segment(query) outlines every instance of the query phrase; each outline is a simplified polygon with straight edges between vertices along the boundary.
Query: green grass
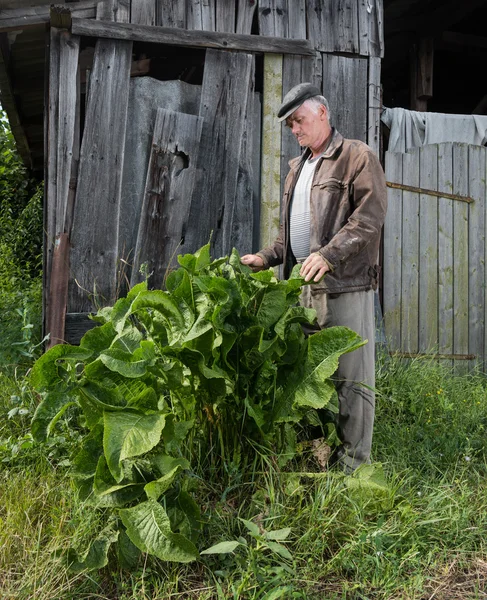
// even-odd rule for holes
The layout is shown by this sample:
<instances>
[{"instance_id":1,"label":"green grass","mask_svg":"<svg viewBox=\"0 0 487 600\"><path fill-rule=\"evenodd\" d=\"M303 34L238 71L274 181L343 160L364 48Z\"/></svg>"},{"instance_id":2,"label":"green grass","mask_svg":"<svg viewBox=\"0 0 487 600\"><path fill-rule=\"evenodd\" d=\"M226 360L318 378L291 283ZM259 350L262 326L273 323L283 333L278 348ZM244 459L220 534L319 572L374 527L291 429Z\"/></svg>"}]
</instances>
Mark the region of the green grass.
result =
<instances>
[{"instance_id":1,"label":"green grass","mask_svg":"<svg viewBox=\"0 0 487 600\"><path fill-rule=\"evenodd\" d=\"M434 363L417 360L407 364L394 360L379 363L377 382L378 395L374 445L375 468L372 483L332 472L320 473L307 454L282 473L272 457L260 456L247 478L229 465L226 480L201 480L195 471L195 493L205 508L205 530L198 543L201 550L224 540L246 539L233 554L202 556L199 562L181 566L147 558L132 571L121 571L114 560L101 572L70 574L53 554L55 550L73 545L82 551L92 532L101 527L95 514L78 501L67 476L68 454L78 439L61 425L53 441L42 446L32 445L27 437L29 419L37 401L22 379L0 374L0 459L3 465L0 480L0 595L1 599L64 600L83 598L133 600L182 598L209 600L294 598L324 600L423 600L487 599L487 439L484 432L487 424L486 380L482 374L455 376L451 371ZM290 527L292 532L284 543L293 559L284 558L252 538L240 518L251 519L266 531ZM13 411L17 406L29 412Z\"/></svg>"}]
</instances>

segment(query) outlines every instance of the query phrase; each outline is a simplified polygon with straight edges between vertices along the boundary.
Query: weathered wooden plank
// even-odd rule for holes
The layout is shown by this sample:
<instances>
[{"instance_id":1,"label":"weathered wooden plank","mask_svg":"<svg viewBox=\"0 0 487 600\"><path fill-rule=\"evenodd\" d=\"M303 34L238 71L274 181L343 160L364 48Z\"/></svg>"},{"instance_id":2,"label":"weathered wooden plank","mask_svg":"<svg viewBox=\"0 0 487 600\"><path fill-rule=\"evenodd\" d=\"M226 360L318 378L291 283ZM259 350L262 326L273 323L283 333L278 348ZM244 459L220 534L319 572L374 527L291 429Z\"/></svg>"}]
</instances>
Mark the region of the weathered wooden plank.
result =
<instances>
[{"instance_id":1,"label":"weathered wooden plank","mask_svg":"<svg viewBox=\"0 0 487 600\"><path fill-rule=\"evenodd\" d=\"M383 57L384 53L383 9L383 0L358 0L359 41L359 54L374 57Z\"/></svg>"},{"instance_id":2,"label":"weathered wooden plank","mask_svg":"<svg viewBox=\"0 0 487 600\"><path fill-rule=\"evenodd\" d=\"M79 126L79 81L78 62L80 43L79 37L73 36L68 31L61 31L59 35L60 51L59 74L58 111L57 175L56 190L56 227L55 236L65 231L65 227L68 203L73 175L77 167L76 163L79 158L79 132L76 127Z\"/></svg>"},{"instance_id":3,"label":"weathered wooden plank","mask_svg":"<svg viewBox=\"0 0 487 600\"><path fill-rule=\"evenodd\" d=\"M231 222L230 243L238 250L241 255L254 251L254 242L255 232L254 227L256 206L260 199L259 190L255 188L255 184L259 182L260 170L260 137L261 121L260 102L254 91L255 71L255 57L252 57L251 73L249 78L251 83L248 96L244 128L242 134L236 194Z\"/></svg>"},{"instance_id":4,"label":"weathered wooden plank","mask_svg":"<svg viewBox=\"0 0 487 600\"><path fill-rule=\"evenodd\" d=\"M367 143L379 157L380 147L380 118L382 106L381 99L381 63L380 58L370 57L369 60L368 83L368 120Z\"/></svg>"},{"instance_id":5,"label":"weathered wooden plank","mask_svg":"<svg viewBox=\"0 0 487 600\"><path fill-rule=\"evenodd\" d=\"M37 27L50 22L50 15L51 5L46 2L45 5L20 8L0 9L0 32L6 31L23 30L32 27ZM80 0L79 2L71 3L67 5L72 14L82 18L94 18L96 13L96 7L99 0Z\"/></svg>"},{"instance_id":6,"label":"weathered wooden plank","mask_svg":"<svg viewBox=\"0 0 487 600\"><path fill-rule=\"evenodd\" d=\"M287 0L259 0L258 12L259 22L259 31L260 35L267 36L288 37L288 23L289 19L288 14Z\"/></svg>"},{"instance_id":7,"label":"weathered wooden plank","mask_svg":"<svg viewBox=\"0 0 487 600\"><path fill-rule=\"evenodd\" d=\"M52 259L57 228L56 224L57 204L57 181L58 177L57 168L58 150L59 96L60 52L60 30L51 27L50 34L49 74L48 111L47 115L48 119L47 161L46 206L46 261L44 267L47 274L47 288L49 290ZM48 298L46 298L46 312L48 309Z\"/></svg>"},{"instance_id":8,"label":"weathered wooden plank","mask_svg":"<svg viewBox=\"0 0 487 600\"><path fill-rule=\"evenodd\" d=\"M49 300L47 308L47 320L46 329L50 336L48 344L48 348L60 343L64 342L65 317L67 305L69 270L69 239L67 233L62 233L56 237L53 255L52 266L50 277Z\"/></svg>"},{"instance_id":9,"label":"weathered wooden plank","mask_svg":"<svg viewBox=\"0 0 487 600\"><path fill-rule=\"evenodd\" d=\"M228 32L232 33L236 32L236 19L237 3L233 0L217 0L216 7L216 31L223 32Z\"/></svg>"},{"instance_id":10,"label":"weathered wooden plank","mask_svg":"<svg viewBox=\"0 0 487 600\"><path fill-rule=\"evenodd\" d=\"M468 285L469 276L468 263L469 232L468 221L468 204L456 202L453 207L453 228L454 232L453 247L454 261L453 265L454 317L454 354L468 354L469 324ZM468 146L463 144L453 144L453 193L467 195L468 191ZM468 364L460 366L455 365L456 370L461 373L468 368Z\"/></svg>"},{"instance_id":11,"label":"weathered wooden plank","mask_svg":"<svg viewBox=\"0 0 487 600\"><path fill-rule=\"evenodd\" d=\"M288 37L296 39L307 39L306 22L306 5L305 0L288 0L287 4L288 6Z\"/></svg>"},{"instance_id":12,"label":"weathered wooden plank","mask_svg":"<svg viewBox=\"0 0 487 600\"><path fill-rule=\"evenodd\" d=\"M321 0L306 0L306 8L308 24L308 37L312 42L314 47L323 52L340 52L356 54L360 53L359 32L359 13L357 0L337 0L325 2Z\"/></svg>"},{"instance_id":13,"label":"weathered wooden plank","mask_svg":"<svg viewBox=\"0 0 487 600\"><path fill-rule=\"evenodd\" d=\"M419 215L419 194L403 191L402 199L403 203L402 220L402 265L401 288L402 299L401 314L401 348L403 352L419 352L419 268L419 241L420 224ZM402 155L403 163L402 181L406 180L413 185L419 185L420 177L420 155L418 151Z\"/></svg>"},{"instance_id":14,"label":"weathered wooden plank","mask_svg":"<svg viewBox=\"0 0 487 600\"><path fill-rule=\"evenodd\" d=\"M81 149L79 176L74 215L71 262L74 281L70 285L68 307L69 312L84 312L92 310L96 302L113 303L117 293L118 233L119 212L130 74L132 43L98 40L91 77L84 132ZM94 302L88 295L93 294Z\"/></svg>"},{"instance_id":15,"label":"weathered wooden plank","mask_svg":"<svg viewBox=\"0 0 487 600\"><path fill-rule=\"evenodd\" d=\"M147 175L145 194L142 206L131 280L131 286L143 279L140 268L143 264L147 264L147 272L151 273L150 286L154 288L162 288L164 279L169 269L176 265L176 256L184 234L183 229L187 223L192 196L203 122L201 117L176 112L160 108L157 112L153 138L152 149Z\"/></svg>"},{"instance_id":16,"label":"weathered wooden plank","mask_svg":"<svg viewBox=\"0 0 487 600\"><path fill-rule=\"evenodd\" d=\"M438 340L438 199L420 194L419 199L419 332L419 352L428 352L437 351ZM437 169L438 155L438 148L436 144L423 147L419 150L420 160L420 174L419 185L428 189L436 190L438 185L438 173Z\"/></svg>"},{"instance_id":17,"label":"weathered wooden plank","mask_svg":"<svg viewBox=\"0 0 487 600\"><path fill-rule=\"evenodd\" d=\"M403 230L402 225L403 212L402 191L395 189L388 189L388 207L384 227L384 288L383 292L384 314L384 320L387 340L391 351L397 351L402 348L401 339L401 326L402 300L401 287L403 258L402 253ZM385 169L387 180L402 181L403 173L402 154L387 152L385 160Z\"/></svg>"},{"instance_id":18,"label":"weathered wooden plank","mask_svg":"<svg viewBox=\"0 0 487 600\"><path fill-rule=\"evenodd\" d=\"M191 0L187 5L187 29L192 30L215 31L215 0Z\"/></svg>"},{"instance_id":19,"label":"weathered wooden plank","mask_svg":"<svg viewBox=\"0 0 487 600\"><path fill-rule=\"evenodd\" d=\"M254 14L257 7L257 3L256 0L238 0L236 33L243 34L250 34L251 32Z\"/></svg>"},{"instance_id":20,"label":"weathered wooden plank","mask_svg":"<svg viewBox=\"0 0 487 600\"><path fill-rule=\"evenodd\" d=\"M156 0L131 0L131 5L130 22L136 24L152 26L156 26Z\"/></svg>"},{"instance_id":21,"label":"weathered wooden plank","mask_svg":"<svg viewBox=\"0 0 487 600\"><path fill-rule=\"evenodd\" d=\"M367 58L351 58L327 54L323 54L323 89L330 105L331 119L332 123L345 137L367 141Z\"/></svg>"},{"instance_id":22,"label":"weathered wooden plank","mask_svg":"<svg viewBox=\"0 0 487 600\"><path fill-rule=\"evenodd\" d=\"M205 119L203 130L199 178L195 187L198 191L193 194L190 216L185 236L184 251L193 251L208 242L212 230L213 234L211 241L212 252L215 257L232 251L233 239L234 215L241 148L241 142L245 125L248 94L251 88L252 56L244 53L232 53L209 50L206 57L200 109L200 116ZM252 222L243 225L252 230Z\"/></svg>"},{"instance_id":23,"label":"weathered wooden plank","mask_svg":"<svg viewBox=\"0 0 487 600\"><path fill-rule=\"evenodd\" d=\"M438 326L438 350L441 355L453 355L453 330L454 326L453 305L453 266L454 262L453 245L453 200L447 197L438 199ZM453 147L451 143L439 145L438 160L438 190L444 192L451 193L453 186ZM443 363L447 366L452 367L452 360Z\"/></svg>"},{"instance_id":24,"label":"weathered wooden plank","mask_svg":"<svg viewBox=\"0 0 487 600\"><path fill-rule=\"evenodd\" d=\"M260 247L264 247L273 242L279 232L280 212L280 183L281 125L276 116L282 101L282 85L283 63L282 56L265 55L264 60L263 122L262 133L261 197L262 196L260 220L261 224L260 233Z\"/></svg>"},{"instance_id":25,"label":"weathered wooden plank","mask_svg":"<svg viewBox=\"0 0 487 600\"><path fill-rule=\"evenodd\" d=\"M131 0L101 0L98 2L97 9L96 18L105 21L111 21L119 23L129 23L130 19L130 6Z\"/></svg>"},{"instance_id":26,"label":"weathered wooden plank","mask_svg":"<svg viewBox=\"0 0 487 600\"><path fill-rule=\"evenodd\" d=\"M471 362L470 367L474 367L475 362L483 366L484 356L485 324L485 289L484 285L486 272L485 263L486 232L485 227L486 212L485 208L486 188L486 162L487 150L479 146L468 146L468 194L475 199L469 206L468 224L469 228L468 267L469 279L468 287L469 291L469 353L477 356L477 360Z\"/></svg>"},{"instance_id":27,"label":"weathered wooden plank","mask_svg":"<svg viewBox=\"0 0 487 600\"><path fill-rule=\"evenodd\" d=\"M314 50L308 40L291 40L282 38L204 31L195 31L164 27L153 27L124 23L104 22L106 21L72 18L72 34L112 39L148 42L189 47L202 47L229 50L240 50L249 52L282 53L305 55L314 55Z\"/></svg>"},{"instance_id":28,"label":"weathered wooden plank","mask_svg":"<svg viewBox=\"0 0 487 600\"><path fill-rule=\"evenodd\" d=\"M161 27L185 29L187 24L186 3L181 1L177 2L173 0L157 0L156 15L156 25Z\"/></svg>"}]
</instances>

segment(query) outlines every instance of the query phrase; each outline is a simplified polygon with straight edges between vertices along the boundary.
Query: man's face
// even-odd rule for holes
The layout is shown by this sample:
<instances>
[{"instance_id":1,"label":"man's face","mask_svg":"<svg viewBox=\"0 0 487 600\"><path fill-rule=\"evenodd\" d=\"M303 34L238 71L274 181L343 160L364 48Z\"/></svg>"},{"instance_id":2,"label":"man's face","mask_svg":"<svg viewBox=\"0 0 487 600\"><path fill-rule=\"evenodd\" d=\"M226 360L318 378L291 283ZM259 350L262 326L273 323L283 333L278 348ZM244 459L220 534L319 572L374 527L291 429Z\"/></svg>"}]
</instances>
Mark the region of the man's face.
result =
<instances>
[{"instance_id":1,"label":"man's face","mask_svg":"<svg viewBox=\"0 0 487 600\"><path fill-rule=\"evenodd\" d=\"M290 115L286 120L286 124L292 131L301 147L308 147L312 149L319 147L328 136L331 130L328 120L326 109L323 105L311 108L305 103ZM317 111L313 110L317 107Z\"/></svg>"}]
</instances>

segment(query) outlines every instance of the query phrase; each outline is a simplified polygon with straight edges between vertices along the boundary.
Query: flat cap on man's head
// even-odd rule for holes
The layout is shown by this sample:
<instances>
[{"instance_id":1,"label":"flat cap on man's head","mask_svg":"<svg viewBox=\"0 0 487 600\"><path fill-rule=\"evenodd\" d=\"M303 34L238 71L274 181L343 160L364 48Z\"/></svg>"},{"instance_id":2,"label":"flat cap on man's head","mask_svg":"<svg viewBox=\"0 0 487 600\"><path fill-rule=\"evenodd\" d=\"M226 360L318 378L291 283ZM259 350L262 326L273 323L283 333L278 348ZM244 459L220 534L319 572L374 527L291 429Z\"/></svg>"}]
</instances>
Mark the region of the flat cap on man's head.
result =
<instances>
[{"instance_id":1,"label":"flat cap on man's head","mask_svg":"<svg viewBox=\"0 0 487 600\"><path fill-rule=\"evenodd\" d=\"M321 90L310 83L302 83L295 86L290 90L287 93L284 97L283 101L277 115L279 121L283 121L302 105L307 99L321 95Z\"/></svg>"}]
</instances>

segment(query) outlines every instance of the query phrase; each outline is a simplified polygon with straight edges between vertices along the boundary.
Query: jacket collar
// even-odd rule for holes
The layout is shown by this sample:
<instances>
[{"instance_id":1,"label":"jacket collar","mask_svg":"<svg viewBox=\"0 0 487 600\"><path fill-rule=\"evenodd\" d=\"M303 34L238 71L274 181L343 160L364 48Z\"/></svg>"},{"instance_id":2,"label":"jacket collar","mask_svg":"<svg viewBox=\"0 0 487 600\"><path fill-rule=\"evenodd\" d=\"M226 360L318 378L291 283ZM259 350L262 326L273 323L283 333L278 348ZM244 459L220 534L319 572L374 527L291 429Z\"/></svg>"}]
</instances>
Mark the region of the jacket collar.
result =
<instances>
[{"instance_id":1,"label":"jacket collar","mask_svg":"<svg viewBox=\"0 0 487 600\"><path fill-rule=\"evenodd\" d=\"M332 158L335 154L341 147L343 143L343 137L334 127L332 130L332 136L331 140L321 158ZM289 166L292 170L297 169L301 162L307 160L311 153L308 147L300 156L299 156L290 160L289 162Z\"/></svg>"}]
</instances>

